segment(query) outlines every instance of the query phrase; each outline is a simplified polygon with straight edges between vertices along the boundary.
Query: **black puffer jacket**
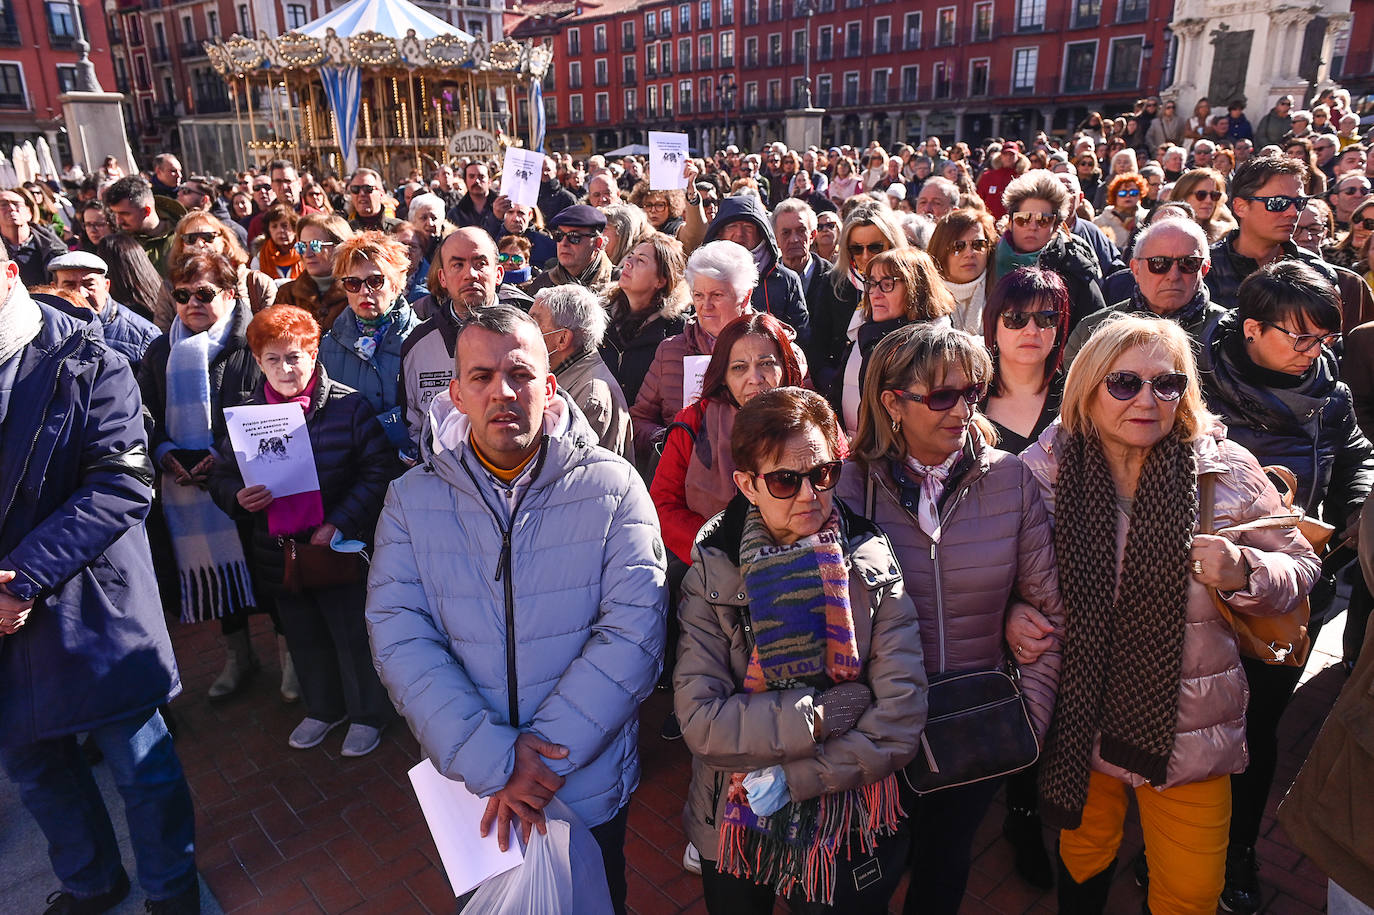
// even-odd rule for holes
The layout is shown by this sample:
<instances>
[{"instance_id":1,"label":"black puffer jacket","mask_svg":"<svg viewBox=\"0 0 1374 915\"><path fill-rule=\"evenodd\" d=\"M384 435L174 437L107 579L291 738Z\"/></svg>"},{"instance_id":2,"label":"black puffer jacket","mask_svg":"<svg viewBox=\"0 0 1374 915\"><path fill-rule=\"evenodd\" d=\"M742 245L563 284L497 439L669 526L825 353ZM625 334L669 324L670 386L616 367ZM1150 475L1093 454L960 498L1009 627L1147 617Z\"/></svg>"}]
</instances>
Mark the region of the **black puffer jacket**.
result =
<instances>
[{"instance_id":1,"label":"black puffer jacket","mask_svg":"<svg viewBox=\"0 0 1374 915\"><path fill-rule=\"evenodd\" d=\"M1206 342L1201 366L1203 391L1208 407L1226 422L1229 438L1251 451L1263 465L1280 464L1294 472L1298 482L1297 501L1309 515L1321 509L1324 519L1342 529L1349 515L1361 506L1374 483L1374 448L1361 432L1355 418L1350 391L1338 378L1335 356L1326 348L1294 387L1282 388L1271 383L1287 379L1256 366L1245 353L1240 319L1232 313L1219 324Z\"/></svg>"},{"instance_id":2,"label":"black puffer jacket","mask_svg":"<svg viewBox=\"0 0 1374 915\"><path fill-rule=\"evenodd\" d=\"M245 403L256 387L261 387L261 372L246 340L246 329L252 315L247 305L240 301L235 307L230 336L222 350L209 367L210 386L213 393L212 428L217 439L226 434L222 409ZM169 440L165 426L167 382L167 365L171 346L170 335L162 335L151 343L144 354L139 374L139 383L146 415L150 422L149 452L156 455L158 447Z\"/></svg>"},{"instance_id":3,"label":"black puffer jacket","mask_svg":"<svg viewBox=\"0 0 1374 915\"><path fill-rule=\"evenodd\" d=\"M614 296L608 304L611 317L599 354L619 383L628 404L633 404L660 344L664 339L682 333L686 321L680 316L665 318L660 312L638 324L629 320L628 307Z\"/></svg>"},{"instance_id":4,"label":"black puffer jacket","mask_svg":"<svg viewBox=\"0 0 1374 915\"><path fill-rule=\"evenodd\" d=\"M726 197L721 203L717 215L706 229L703 245L717 240L725 224L748 219L757 228L766 247L758 282L751 297L754 312L771 314L791 327L795 332L797 342L805 348L810 335L809 320L806 302L800 279L796 273L782 263L781 254L769 215L757 198L751 194L737 197Z\"/></svg>"},{"instance_id":5,"label":"black puffer jacket","mask_svg":"<svg viewBox=\"0 0 1374 915\"><path fill-rule=\"evenodd\" d=\"M1095 253L1085 240L1075 235L1057 231L1039 255L1039 267L1058 273L1064 281L1070 300L1070 332L1085 317L1106 307L1101 287L1102 278L1100 264Z\"/></svg>"},{"instance_id":6,"label":"black puffer jacket","mask_svg":"<svg viewBox=\"0 0 1374 915\"><path fill-rule=\"evenodd\" d=\"M1258 262L1235 251L1234 243L1239 234L1238 228L1210 247L1211 267L1205 279L1211 294L1212 301L1228 309L1234 309L1237 305L1238 290L1241 283L1251 274L1259 269ZM1296 259L1310 266L1335 286L1339 283L1335 270L1318 256L1288 241L1282 244L1282 259Z\"/></svg>"},{"instance_id":7,"label":"black puffer jacket","mask_svg":"<svg viewBox=\"0 0 1374 915\"><path fill-rule=\"evenodd\" d=\"M325 522L336 526L344 538L371 543L388 485L403 469L381 426L375 420L375 411L364 397L347 386L331 381L322 365L317 364L317 380L306 422L320 485ZM209 492L219 506L233 518L251 517L237 502L237 494L244 484L227 435L217 439L216 450L226 458L217 464L210 478ZM268 534L266 510L251 516L254 521L254 567L264 583L277 586L282 580L283 567L282 550L275 537ZM247 403L265 404L264 382L260 379Z\"/></svg>"}]
</instances>

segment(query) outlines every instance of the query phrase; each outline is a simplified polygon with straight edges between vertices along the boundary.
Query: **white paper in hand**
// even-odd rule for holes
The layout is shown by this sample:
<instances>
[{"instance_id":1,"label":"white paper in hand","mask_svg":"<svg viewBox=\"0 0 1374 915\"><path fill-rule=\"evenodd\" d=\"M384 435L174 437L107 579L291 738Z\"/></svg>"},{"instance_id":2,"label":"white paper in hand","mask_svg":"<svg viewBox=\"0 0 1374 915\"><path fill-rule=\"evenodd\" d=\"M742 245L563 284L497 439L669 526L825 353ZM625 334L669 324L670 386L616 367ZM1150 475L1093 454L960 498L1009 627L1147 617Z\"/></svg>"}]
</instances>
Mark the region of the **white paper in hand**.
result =
<instances>
[{"instance_id":1,"label":"white paper in hand","mask_svg":"<svg viewBox=\"0 0 1374 915\"><path fill-rule=\"evenodd\" d=\"M445 778L427 757L408 773L456 897L464 895L486 881L522 864L525 856L518 839L518 830L512 824L508 851L500 851L495 829L484 838L480 836L480 823L488 801L471 793L462 782Z\"/></svg>"},{"instance_id":2,"label":"white paper in hand","mask_svg":"<svg viewBox=\"0 0 1374 915\"><path fill-rule=\"evenodd\" d=\"M319 482L303 410L296 401L276 404L251 405L229 408L224 411L230 439L238 466L246 486L264 485L276 498L319 490Z\"/></svg>"},{"instance_id":3,"label":"white paper in hand","mask_svg":"<svg viewBox=\"0 0 1374 915\"><path fill-rule=\"evenodd\" d=\"M684 405L690 405L700 399L706 369L711 357L707 355L688 355L683 358L683 385Z\"/></svg>"},{"instance_id":4,"label":"white paper in hand","mask_svg":"<svg viewBox=\"0 0 1374 915\"><path fill-rule=\"evenodd\" d=\"M526 206L537 206L540 183L541 185L544 154L518 147L509 147L506 152L502 168L502 179L500 193L508 198L511 203Z\"/></svg>"},{"instance_id":5,"label":"white paper in hand","mask_svg":"<svg viewBox=\"0 0 1374 915\"><path fill-rule=\"evenodd\" d=\"M688 136L683 133L649 131L650 184L651 190L677 190L686 188L687 182L683 174L684 165L689 155Z\"/></svg>"}]
</instances>

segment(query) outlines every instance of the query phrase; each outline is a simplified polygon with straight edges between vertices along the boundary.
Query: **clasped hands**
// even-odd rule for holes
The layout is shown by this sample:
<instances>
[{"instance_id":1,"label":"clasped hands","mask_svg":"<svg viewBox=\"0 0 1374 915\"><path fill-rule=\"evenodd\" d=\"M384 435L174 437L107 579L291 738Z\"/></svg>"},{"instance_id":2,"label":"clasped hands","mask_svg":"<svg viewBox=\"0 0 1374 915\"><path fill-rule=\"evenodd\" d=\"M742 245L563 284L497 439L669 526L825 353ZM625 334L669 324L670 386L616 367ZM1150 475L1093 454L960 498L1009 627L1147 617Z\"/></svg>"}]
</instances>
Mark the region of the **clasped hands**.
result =
<instances>
[{"instance_id":1,"label":"clasped hands","mask_svg":"<svg viewBox=\"0 0 1374 915\"><path fill-rule=\"evenodd\" d=\"M32 600L22 601L11 594L5 586L16 578L16 572L9 570L0 570L0 636L12 635L25 625L34 605Z\"/></svg>"},{"instance_id":2,"label":"clasped hands","mask_svg":"<svg viewBox=\"0 0 1374 915\"><path fill-rule=\"evenodd\" d=\"M522 842L528 842L532 829L546 835L544 808L566 780L550 769L543 759L566 759L569 753L568 747L548 742L531 733L520 733L515 744L515 765L505 787L490 797L480 823L480 835L485 838L495 823L499 848L504 852L509 846L510 828L516 820L520 825Z\"/></svg>"}]
</instances>

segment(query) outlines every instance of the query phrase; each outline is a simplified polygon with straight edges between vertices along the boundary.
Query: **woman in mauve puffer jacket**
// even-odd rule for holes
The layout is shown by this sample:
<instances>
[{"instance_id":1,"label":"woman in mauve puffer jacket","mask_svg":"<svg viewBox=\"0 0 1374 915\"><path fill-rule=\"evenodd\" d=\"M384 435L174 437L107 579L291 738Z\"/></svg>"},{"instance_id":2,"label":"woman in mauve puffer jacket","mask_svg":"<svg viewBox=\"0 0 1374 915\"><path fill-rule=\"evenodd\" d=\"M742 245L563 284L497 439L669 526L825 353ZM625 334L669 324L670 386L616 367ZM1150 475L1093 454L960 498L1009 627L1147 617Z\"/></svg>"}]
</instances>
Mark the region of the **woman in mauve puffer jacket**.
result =
<instances>
[{"instance_id":1,"label":"woman in mauve puffer jacket","mask_svg":"<svg viewBox=\"0 0 1374 915\"><path fill-rule=\"evenodd\" d=\"M932 681L954 672L999 669L1012 657L1022 662L1021 683L1038 736L1043 740L1054 706L1060 657L1049 627L1062 628L1063 610L1058 590L1051 530L1036 481L1018 457L989 446L990 426L974 409L993 371L982 342L950 327L916 324L901 328L882 340L870 356L852 459L839 485L839 497L875 521L888 534L919 616L926 672ZM994 779L920 796L903 796L912 834L913 883L923 890L913 895L905 911L956 913L965 892L973 837L1002 780ZM1039 641L1007 635L1007 622L1016 601L1028 603L1045 628Z\"/></svg>"}]
</instances>

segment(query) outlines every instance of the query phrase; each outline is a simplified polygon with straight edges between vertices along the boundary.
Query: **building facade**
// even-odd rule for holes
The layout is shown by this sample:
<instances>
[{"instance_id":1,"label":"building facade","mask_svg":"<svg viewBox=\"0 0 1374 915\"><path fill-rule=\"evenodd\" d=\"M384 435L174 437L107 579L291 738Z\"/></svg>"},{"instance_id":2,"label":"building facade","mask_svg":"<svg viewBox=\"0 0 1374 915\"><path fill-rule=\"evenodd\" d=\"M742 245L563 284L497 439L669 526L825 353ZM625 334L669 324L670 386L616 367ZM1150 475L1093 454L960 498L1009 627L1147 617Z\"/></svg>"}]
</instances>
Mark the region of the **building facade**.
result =
<instances>
[{"instance_id":1,"label":"building facade","mask_svg":"<svg viewBox=\"0 0 1374 915\"><path fill-rule=\"evenodd\" d=\"M1088 112L1119 113L1173 81L1173 0L957 0L920 3L885 0L635 0L577 3L556 1L519 8L520 18L507 24L514 36L547 40L553 47L555 64L543 88L550 146L581 152L643 141L646 129L684 130L702 150L733 141L750 148L783 135L785 112L802 104L809 77L813 105L824 110L821 135L825 143L899 142L926 135L979 140L993 135L1026 136L1039 129L1062 134L1071 131Z\"/></svg>"},{"instance_id":2,"label":"building facade","mask_svg":"<svg viewBox=\"0 0 1374 915\"><path fill-rule=\"evenodd\" d=\"M72 0L7 0L0 8L0 150L8 155L13 146L44 135L61 167L70 163L70 149L59 96L74 87L79 54L75 16L81 9L85 35L102 89L113 90L116 78L110 62L111 41L98 6L89 6L84 10Z\"/></svg>"}]
</instances>

